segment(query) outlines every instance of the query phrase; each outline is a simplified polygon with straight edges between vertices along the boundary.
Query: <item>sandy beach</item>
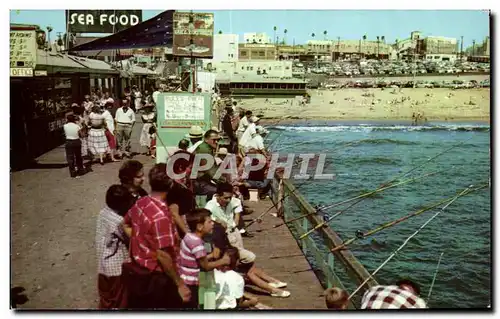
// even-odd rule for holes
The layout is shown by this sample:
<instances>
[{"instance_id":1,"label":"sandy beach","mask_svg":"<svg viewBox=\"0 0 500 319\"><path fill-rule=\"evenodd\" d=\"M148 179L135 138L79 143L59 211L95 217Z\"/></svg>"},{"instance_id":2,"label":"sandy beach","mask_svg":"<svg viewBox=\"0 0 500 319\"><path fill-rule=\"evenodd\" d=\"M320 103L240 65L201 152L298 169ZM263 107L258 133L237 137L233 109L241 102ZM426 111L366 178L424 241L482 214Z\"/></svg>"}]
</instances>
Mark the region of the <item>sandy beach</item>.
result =
<instances>
[{"instance_id":1,"label":"sandy beach","mask_svg":"<svg viewBox=\"0 0 500 319\"><path fill-rule=\"evenodd\" d=\"M302 106L292 98L285 99L281 98L274 99L256 98L239 103L242 108L251 110L258 115L262 115L266 122L282 119L280 122L292 122L296 120L400 120L411 121L413 113L420 113L430 121L479 121L490 122L490 88L460 89L455 90L447 88L408 88L398 89L388 88L382 89L378 88L362 89L310 90L311 103Z\"/></svg>"}]
</instances>

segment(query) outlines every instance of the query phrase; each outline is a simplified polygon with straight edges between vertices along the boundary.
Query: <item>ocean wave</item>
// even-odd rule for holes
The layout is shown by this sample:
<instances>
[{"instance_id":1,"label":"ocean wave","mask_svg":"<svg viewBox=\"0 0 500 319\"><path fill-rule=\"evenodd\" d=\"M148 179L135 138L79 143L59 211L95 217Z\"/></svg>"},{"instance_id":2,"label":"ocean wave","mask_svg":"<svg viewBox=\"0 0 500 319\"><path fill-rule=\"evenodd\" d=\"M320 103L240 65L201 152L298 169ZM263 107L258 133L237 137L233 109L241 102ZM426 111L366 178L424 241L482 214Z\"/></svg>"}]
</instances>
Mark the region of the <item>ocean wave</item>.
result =
<instances>
[{"instance_id":1,"label":"ocean wave","mask_svg":"<svg viewBox=\"0 0 500 319\"><path fill-rule=\"evenodd\" d=\"M384 157L353 157L349 158L345 158L344 163L349 164L354 164L358 165L363 164L372 164L393 165L399 165L400 161L395 159ZM398 141L390 140L388 141L395 142L405 142L403 141ZM370 141L383 141L381 140L367 140Z\"/></svg>"},{"instance_id":2,"label":"ocean wave","mask_svg":"<svg viewBox=\"0 0 500 319\"><path fill-rule=\"evenodd\" d=\"M417 131L415 132L424 131L471 131L486 132L490 130L490 125L459 125L455 124L447 125L420 126L398 125L387 126L377 125L359 124L361 125L347 125L315 126L272 126L269 128L276 130L280 130L294 132L361 132L384 131Z\"/></svg>"}]
</instances>

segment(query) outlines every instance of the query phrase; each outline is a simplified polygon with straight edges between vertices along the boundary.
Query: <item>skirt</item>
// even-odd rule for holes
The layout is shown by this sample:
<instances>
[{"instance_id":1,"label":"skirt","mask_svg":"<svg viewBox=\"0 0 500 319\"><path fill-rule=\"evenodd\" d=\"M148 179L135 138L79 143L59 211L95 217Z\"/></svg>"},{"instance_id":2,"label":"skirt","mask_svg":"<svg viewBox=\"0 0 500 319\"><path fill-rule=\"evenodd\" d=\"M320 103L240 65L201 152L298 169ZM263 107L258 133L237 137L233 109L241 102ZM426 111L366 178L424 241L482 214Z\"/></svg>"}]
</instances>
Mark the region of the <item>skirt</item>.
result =
<instances>
[{"instance_id":1,"label":"skirt","mask_svg":"<svg viewBox=\"0 0 500 319\"><path fill-rule=\"evenodd\" d=\"M115 136L107 129L106 129L105 133L110 149L115 150L117 145Z\"/></svg>"},{"instance_id":2,"label":"skirt","mask_svg":"<svg viewBox=\"0 0 500 319\"><path fill-rule=\"evenodd\" d=\"M109 152L110 150L107 138L106 137L105 130L103 129L96 129L92 128L89 132L88 141L88 146L91 153L95 155L99 154L103 154Z\"/></svg>"},{"instance_id":3,"label":"skirt","mask_svg":"<svg viewBox=\"0 0 500 319\"><path fill-rule=\"evenodd\" d=\"M141 146L150 147L151 145L151 137L149 133L149 129L154 125L151 123L145 123L143 126L140 137L140 144Z\"/></svg>"},{"instance_id":4,"label":"skirt","mask_svg":"<svg viewBox=\"0 0 500 319\"><path fill-rule=\"evenodd\" d=\"M81 142L81 151L82 157L90 155L87 153L89 152L88 143L88 137L83 137L85 138L80 138Z\"/></svg>"}]
</instances>

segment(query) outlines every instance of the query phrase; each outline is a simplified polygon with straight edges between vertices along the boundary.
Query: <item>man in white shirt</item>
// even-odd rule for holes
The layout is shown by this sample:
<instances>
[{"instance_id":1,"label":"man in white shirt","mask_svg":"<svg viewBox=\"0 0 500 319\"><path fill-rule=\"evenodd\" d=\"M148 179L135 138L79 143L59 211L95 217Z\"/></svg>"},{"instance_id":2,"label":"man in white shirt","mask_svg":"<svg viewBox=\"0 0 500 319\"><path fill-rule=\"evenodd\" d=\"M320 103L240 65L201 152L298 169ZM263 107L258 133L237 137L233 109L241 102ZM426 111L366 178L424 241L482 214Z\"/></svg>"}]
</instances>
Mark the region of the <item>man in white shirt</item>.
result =
<instances>
[{"instance_id":1,"label":"man in white shirt","mask_svg":"<svg viewBox=\"0 0 500 319\"><path fill-rule=\"evenodd\" d=\"M264 140L264 136L267 135L268 131L266 130L261 126L256 126L256 133L257 133L247 144L247 150L251 149L252 148L260 151L265 152Z\"/></svg>"},{"instance_id":2,"label":"man in white shirt","mask_svg":"<svg viewBox=\"0 0 500 319\"><path fill-rule=\"evenodd\" d=\"M243 148L247 148L250 141L257 134L256 129L256 123L260 120L257 116L252 116L249 121L249 123L246 130L245 131L241 136L241 138L239 138L239 145Z\"/></svg>"},{"instance_id":3,"label":"man in white shirt","mask_svg":"<svg viewBox=\"0 0 500 319\"><path fill-rule=\"evenodd\" d=\"M130 139L132 131L133 126L135 122L135 114L133 110L129 106L129 100L123 100L122 103L123 106L116 111L115 119L116 123L116 130L117 142L118 144L117 149L121 157L124 155L130 158Z\"/></svg>"},{"instance_id":4,"label":"man in white shirt","mask_svg":"<svg viewBox=\"0 0 500 319\"><path fill-rule=\"evenodd\" d=\"M212 220L222 225L226 231L227 236L230 244L239 251L240 259L242 263L250 263L254 261L256 257L254 253L244 248L241 234L237 226L241 217L240 215L243 210L240 202L236 200L233 200L233 186L228 183L220 183L217 187L217 192L210 201L206 204L205 209L210 210Z\"/></svg>"},{"instance_id":5,"label":"man in white shirt","mask_svg":"<svg viewBox=\"0 0 500 319\"><path fill-rule=\"evenodd\" d=\"M243 134L246 130L249 124L249 121L252 116L252 111L246 111L245 114L245 116L240 120L238 128L236 132L236 135L239 140Z\"/></svg>"},{"instance_id":6,"label":"man in white shirt","mask_svg":"<svg viewBox=\"0 0 500 319\"><path fill-rule=\"evenodd\" d=\"M67 123L63 127L64 132L66 139L65 149L70 173L70 177L77 178L79 173L83 174L84 169L83 165L83 161L81 151L81 141L79 135L79 131L81 128L76 122L76 116L71 113L67 115Z\"/></svg>"}]
</instances>

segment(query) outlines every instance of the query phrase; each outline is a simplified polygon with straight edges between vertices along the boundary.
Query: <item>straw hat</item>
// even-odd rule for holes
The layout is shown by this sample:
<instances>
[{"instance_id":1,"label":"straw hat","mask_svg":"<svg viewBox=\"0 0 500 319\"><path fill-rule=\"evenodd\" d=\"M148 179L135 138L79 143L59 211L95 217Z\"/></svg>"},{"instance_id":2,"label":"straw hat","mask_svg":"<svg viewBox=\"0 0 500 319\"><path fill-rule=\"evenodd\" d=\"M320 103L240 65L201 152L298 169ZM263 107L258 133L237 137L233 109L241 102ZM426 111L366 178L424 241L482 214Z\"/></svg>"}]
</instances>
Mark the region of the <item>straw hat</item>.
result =
<instances>
[{"instance_id":1,"label":"straw hat","mask_svg":"<svg viewBox=\"0 0 500 319\"><path fill-rule=\"evenodd\" d=\"M188 134L186 134L186 137L189 138L202 138L204 133L201 127L199 126L192 126L190 129Z\"/></svg>"},{"instance_id":2,"label":"straw hat","mask_svg":"<svg viewBox=\"0 0 500 319\"><path fill-rule=\"evenodd\" d=\"M219 130L216 126L214 126L210 128L212 129L210 130L213 130L217 132L219 132Z\"/></svg>"},{"instance_id":3,"label":"straw hat","mask_svg":"<svg viewBox=\"0 0 500 319\"><path fill-rule=\"evenodd\" d=\"M228 152L227 148L220 148L218 152L217 151L217 155L227 155L228 153Z\"/></svg>"}]
</instances>

